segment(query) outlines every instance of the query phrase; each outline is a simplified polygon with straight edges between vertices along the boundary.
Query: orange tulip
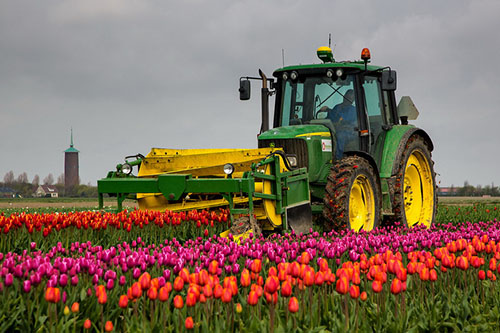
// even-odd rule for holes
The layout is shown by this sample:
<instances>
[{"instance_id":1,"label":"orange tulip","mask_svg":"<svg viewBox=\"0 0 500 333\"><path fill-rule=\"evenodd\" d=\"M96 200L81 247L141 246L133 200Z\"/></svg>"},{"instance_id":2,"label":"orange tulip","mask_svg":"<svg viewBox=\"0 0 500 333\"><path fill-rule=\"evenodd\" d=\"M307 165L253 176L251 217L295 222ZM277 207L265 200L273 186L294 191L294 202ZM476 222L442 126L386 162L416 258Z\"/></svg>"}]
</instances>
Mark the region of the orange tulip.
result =
<instances>
[{"instance_id":1,"label":"orange tulip","mask_svg":"<svg viewBox=\"0 0 500 333\"><path fill-rule=\"evenodd\" d=\"M45 293L45 300L51 303L57 303L59 302L61 297L60 293L60 289L56 287L48 287Z\"/></svg>"},{"instance_id":2,"label":"orange tulip","mask_svg":"<svg viewBox=\"0 0 500 333\"><path fill-rule=\"evenodd\" d=\"M248 304L254 306L258 303L259 299L260 296L258 295L256 291L252 290L251 290L249 294L248 293L247 302Z\"/></svg>"},{"instance_id":3,"label":"orange tulip","mask_svg":"<svg viewBox=\"0 0 500 333\"><path fill-rule=\"evenodd\" d=\"M287 297L291 296L292 292L292 286L290 282L289 281L285 281L282 283L281 290L281 294L283 297Z\"/></svg>"},{"instance_id":4,"label":"orange tulip","mask_svg":"<svg viewBox=\"0 0 500 333\"><path fill-rule=\"evenodd\" d=\"M308 265L310 260L310 257L309 253L304 251L305 252L302 252L300 259L300 263L303 264Z\"/></svg>"},{"instance_id":5,"label":"orange tulip","mask_svg":"<svg viewBox=\"0 0 500 333\"><path fill-rule=\"evenodd\" d=\"M158 297L158 292L157 288L153 287L150 287L148 290L147 295L150 300L156 300Z\"/></svg>"},{"instance_id":6,"label":"orange tulip","mask_svg":"<svg viewBox=\"0 0 500 333\"><path fill-rule=\"evenodd\" d=\"M303 281L304 285L308 286L312 286L314 283L314 277L315 279L314 273L315 275L314 270L310 269L311 270L307 270L304 274Z\"/></svg>"},{"instance_id":7,"label":"orange tulip","mask_svg":"<svg viewBox=\"0 0 500 333\"><path fill-rule=\"evenodd\" d=\"M215 275L217 274L218 266L218 262L216 260L212 260L214 261L210 262L208 269L208 271L210 274Z\"/></svg>"},{"instance_id":8,"label":"orange tulip","mask_svg":"<svg viewBox=\"0 0 500 333\"><path fill-rule=\"evenodd\" d=\"M173 303L174 301L174 307L178 309L179 309L183 308L184 304L183 298L179 295L176 295L174 298Z\"/></svg>"},{"instance_id":9,"label":"orange tulip","mask_svg":"<svg viewBox=\"0 0 500 333\"><path fill-rule=\"evenodd\" d=\"M123 309L127 307L128 303L128 299L127 295L121 295L119 299L119 307Z\"/></svg>"},{"instance_id":10,"label":"orange tulip","mask_svg":"<svg viewBox=\"0 0 500 333\"><path fill-rule=\"evenodd\" d=\"M437 271L435 269L431 269L429 275L429 280L433 282L437 280Z\"/></svg>"},{"instance_id":11,"label":"orange tulip","mask_svg":"<svg viewBox=\"0 0 500 333\"><path fill-rule=\"evenodd\" d=\"M250 266L250 270L255 273L260 273L260 272L262 268L262 264L260 259L257 259L253 260Z\"/></svg>"},{"instance_id":12,"label":"orange tulip","mask_svg":"<svg viewBox=\"0 0 500 333\"><path fill-rule=\"evenodd\" d=\"M270 294L272 293L265 292L265 297L268 304L277 304L278 298L278 294L277 292Z\"/></svg>"},{"instance_id":13,"label":"orange tulip","mask_svg":"<svg viewBox=\"0 0 500 333\"><path fill-rule=\"evenodd\" d=\"M213 293L213 290L211 286L209 285L211 284L206 284L203 288L203 294L207 297L209 298L212 297Z\"/></svg>"},{"instance_id":14,"label":"orange tulip","mask_svg":"<svg viewBox=\"0 0 500 333\"><path fill-rule=\"evenodd\" d=\"M136 282L132 284L131 289L131 295L133 299L136 299L142 296L142 288L140 283L138 282Z\"/></svg>"},{"instance_id":15,"label":"orange tulip","mask_svg":"<svg viewBox=\"0 0 500 333\"><path fill-rule=\"evenodd\" d=\"M158 297L161 302L164 302L168 300L169 296L169 292L165 286L164 286L160 288L159 291Z\"/></svg>"},{"instance_id":16,"label":"orange tulip","mask_svg":"<svg viewBox=\"0 0 500 333\"><path fill-rule=\"evenodd\" d=\"M142 290L148 290L150 287L151 281L151 277L149 273L148 272L144 272L139 278L139 280L138 280L141 285Z\"/></svg>"},{"instance_id":17,"label":"orange tulip","mask_svg":"<svg viewBox=\"0 0 500 333\"><path fill-rule=\"evenodd\" d=\"M278 289L280 284L279 283L279 279L274 275L267 277L266 282L264 288L265 291L272 294L275 293Z\"/></svg>"},{"instance_id":18,"label":"orange tulip","mask_svg":"<svg viewBox=\"0 0 500 333\"><path fill-rule=\"evenodd\" d=\"M299 308L299 303L297 298L295 297L291 297L288 304L288 309L291 313L295 313L298 312Z\"/></svg>"},{"instance_id":19,"label":"orange tulip","mask_svg":"<svg viewBox=\"0 0 500 333\"><path fill-rule=\"evenodd\" d=\"M179 277L182 278L185 283L190 283L190 276L189 271L185 266L184 269L183 267L179 273Z\"/></svg>"},{"instance_id":20,"label":"orange tulip","mask_svg":"<svg viewBox=\"0 0 500 333\"><path fill-rule=\"evenodd\" d=\"M214 293L213 293L215 298L221 298L223 293L223 287L219 284L217 284L214 289Z\"/></svg>"},{"instance_id":21,"label":"orange tulip","mask_svg":"<svg viewBox=\"0 0 500 333\"><path fill-rule=\"evenodd\" d=\"M362 301L366 301L367 299L367 295L366 291L363 291L362 293L361 291L360 298Z\"/></svg>"},{"instance_id":22,"label":"orange tulip","mask_svg":"<svg viewBox=\"0 0 500 333\"><path fill-rule=\"evenodd\" d=\"M79 304L78 302L74 302L72 305L71 310L74 314L75 313L79 312Z\"/></svg>"},{"instance_id":23,"label":"orange tulip","mask_svg":"<svg viewBox=\"0 0 500 333\"><path fill-rule=\"evenodd\" d=\"M242 272L241 274L240 281L241 286L246 287L248 287L251 283L251 281L250 272L245 268Z\"/></svg>"},{"instance_id":24,"label":"orange tulip","mask_svg":"<svg viewBox=\"0 0 500 333\"><path fill-rule=\"evenodd\" d=\"M351 298L356 299L360 296L360 291L359 286L352 284L349 290L349 295L350 293Z\"/></svg>"},{"instance_id":25,"label":"orange tulip","mask_svg":"<svg viewBox=\"0 0 500 333\"><path fill-rule=\"evenodd\" d=\"M336 287L336 291L341 294L346 294L349 290L349 282L348 280L344 275L337 280Z\"/></svg>"},{"instance_id":26,"label":"orange tulip","mask_svg":"<svg viewBox=\"0 0 500 333\"><path fill-rule=\"evenodd\" d=\"M184 287L184 280L179 276L175 278L174 282L173 287L175 291L181 291Z\"/></svg>"},{"instance_id":27,"label":"orange tulip","mask_svg":"<svg viewBox=\"0 0 500 333\"><path fill-rule=\"evenodd\" d=\"M231 302L233 294L229 288L223 288L222 295L221 294L221 299L223 303L227 303Z\"/></svg>"}]
</instances>

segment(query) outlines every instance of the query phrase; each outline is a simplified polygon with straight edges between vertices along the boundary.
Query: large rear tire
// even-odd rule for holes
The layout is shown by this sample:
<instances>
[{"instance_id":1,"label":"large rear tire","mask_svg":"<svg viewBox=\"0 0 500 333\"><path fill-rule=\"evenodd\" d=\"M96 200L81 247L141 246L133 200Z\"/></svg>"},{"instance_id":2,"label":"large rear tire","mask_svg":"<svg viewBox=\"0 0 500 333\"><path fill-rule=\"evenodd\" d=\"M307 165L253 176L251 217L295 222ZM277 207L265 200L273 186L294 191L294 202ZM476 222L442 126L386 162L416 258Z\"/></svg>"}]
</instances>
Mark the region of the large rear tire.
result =
<instances>
[{"instance_id":1,"label":"large rear tire","mask_svg":"<svg viewBox=\"0 0 500 333\"><path fill-rule=\"evenodd\" d=\"M338 230L348 228L358 231L362 229L366 231L370 231L378 226L380 221L381 199L380 188L374 171L369 162L363 158L356 156L349 156L336 161L328 178L325 193L323 215L331 227Z\"/></svg>"},{"instance_id":2,"label":"large rear tire","mask_svg":"<svg viewBox=\"0 0 500 333\"><path fill-rule=\"evenodd\" d=\"M430 149L424 139L418 135L414 135L409 139L401 156L394 186L394 195L393 200L394 214L393 221L399 221L409 227L413 227L417 225L422 224L429 228L435 219L437 205L437 201L435 175Z\"/></svg>"}]
</instances>

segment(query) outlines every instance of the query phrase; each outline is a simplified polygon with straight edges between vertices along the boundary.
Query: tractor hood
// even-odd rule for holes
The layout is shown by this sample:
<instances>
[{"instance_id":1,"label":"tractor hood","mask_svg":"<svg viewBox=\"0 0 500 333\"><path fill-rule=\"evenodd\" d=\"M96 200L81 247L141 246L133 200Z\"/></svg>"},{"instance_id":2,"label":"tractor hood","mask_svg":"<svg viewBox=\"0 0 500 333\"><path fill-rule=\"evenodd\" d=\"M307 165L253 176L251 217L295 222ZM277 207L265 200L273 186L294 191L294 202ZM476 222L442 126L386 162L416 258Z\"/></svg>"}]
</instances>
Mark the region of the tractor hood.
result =
<instances>
[{"instance_id":1,"label":"tractor hood","mask_svg":"<svg viewBox=\"0 0 500 333\"><path fill-rule=\"evenodd\" d=\"M330 137L329 129L325 126L318 124L309 124L307 125L297 125L280 127L271 129L260 134L258 138L259 140L278 139L287 139L305 137L317 136Z\"/></svg>"}]
</instances>

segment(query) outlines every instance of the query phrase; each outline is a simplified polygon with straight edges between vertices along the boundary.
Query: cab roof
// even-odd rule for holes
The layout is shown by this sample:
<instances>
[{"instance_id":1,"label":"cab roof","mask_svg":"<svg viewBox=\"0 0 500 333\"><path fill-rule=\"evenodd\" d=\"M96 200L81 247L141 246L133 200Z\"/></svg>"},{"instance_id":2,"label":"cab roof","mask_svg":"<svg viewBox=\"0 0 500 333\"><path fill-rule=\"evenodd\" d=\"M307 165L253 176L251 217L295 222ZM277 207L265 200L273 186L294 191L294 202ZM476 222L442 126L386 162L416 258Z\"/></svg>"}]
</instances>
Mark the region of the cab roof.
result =
<instances>
[{"instance_id":1,"label":"cab roof","mask_svg":"<svg viewBox=\"0 0 500 333\"><path fill-rule=\"evenodd\" d=\"M313 70L325 70L330 68L334 69L339 68L349 68L361 70L365 70L365 65L364 61L344 61L340 62L322 63L315 64L293 65L277 69L273 72L273 76L277 77L281 73L294 70L304 72L311 70L311 72L316 72ZM374 71L383 69L385 67L371 65L369 63L366 68L367 71Z\"/></svg>"}]
</instances>

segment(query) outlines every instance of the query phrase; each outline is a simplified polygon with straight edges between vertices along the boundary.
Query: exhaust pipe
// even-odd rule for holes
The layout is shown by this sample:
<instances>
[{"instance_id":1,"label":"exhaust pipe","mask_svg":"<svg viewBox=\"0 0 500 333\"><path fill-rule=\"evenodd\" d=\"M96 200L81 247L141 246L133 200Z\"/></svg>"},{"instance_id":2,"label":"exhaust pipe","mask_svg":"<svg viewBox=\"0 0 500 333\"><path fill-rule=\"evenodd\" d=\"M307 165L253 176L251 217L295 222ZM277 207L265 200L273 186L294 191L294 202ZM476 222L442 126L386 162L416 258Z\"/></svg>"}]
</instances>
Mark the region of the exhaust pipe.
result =
<instances>
[{"instance_id":1,"label":"exhaust pipe","mask_svg":"<svg viewBox=\"0 0 500 333\"><path fill-rule=\"evenodd\" d=\"M259 68L259 75L261 76L262 80L261 98L262 120L261 128L260 133L262 133L268 130L269 130L269 98L270 94L269 90L267 86L267 78L265 74Z\"/></svg>"}]
</instances>

